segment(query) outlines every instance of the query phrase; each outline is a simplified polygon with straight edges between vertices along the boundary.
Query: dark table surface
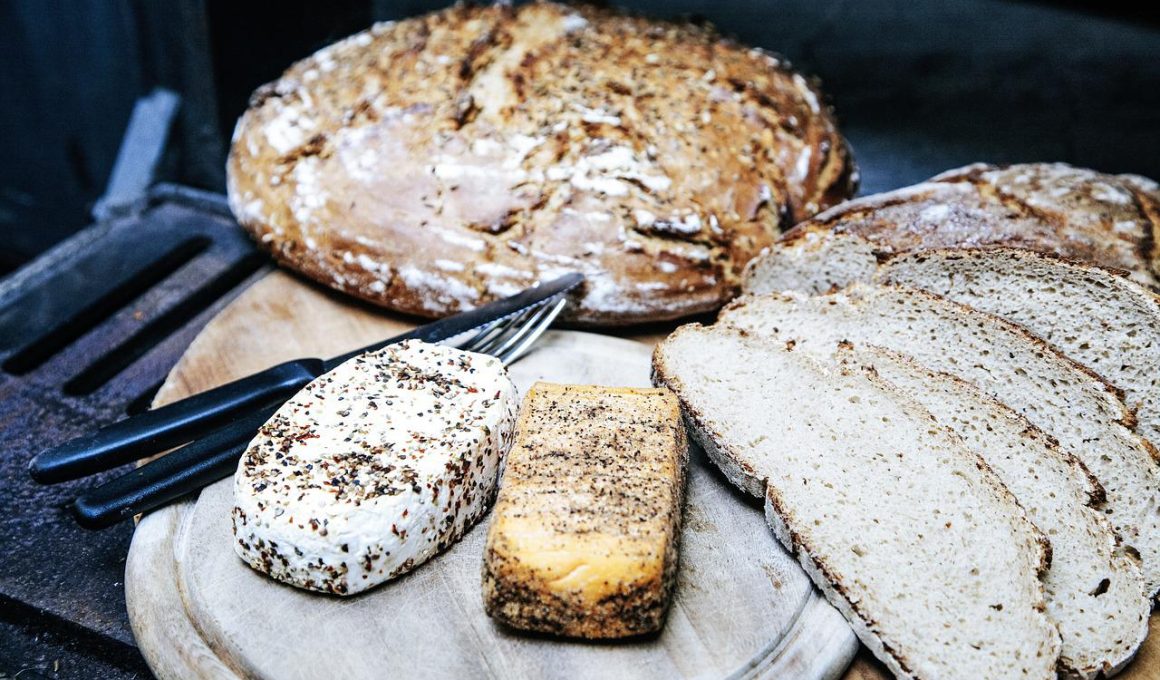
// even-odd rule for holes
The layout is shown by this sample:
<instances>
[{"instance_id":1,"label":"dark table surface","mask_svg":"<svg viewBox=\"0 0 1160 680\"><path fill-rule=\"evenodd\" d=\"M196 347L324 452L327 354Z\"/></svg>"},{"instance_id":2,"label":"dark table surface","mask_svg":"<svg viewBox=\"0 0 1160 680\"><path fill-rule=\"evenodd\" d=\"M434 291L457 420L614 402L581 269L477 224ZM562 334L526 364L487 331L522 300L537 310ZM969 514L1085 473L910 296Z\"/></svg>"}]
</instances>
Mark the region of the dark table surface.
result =
<instances>
[{"instance_id":1,"label":"dark table surface","mask_svg":"<svg viewBox=\"0 0 1160 680\"><path fill-rule=\"evenodd\" d=\"M701 14L743 40L782 53L807 72L820 77L862 167L862 193L872 193L919 181L942 170L976 161L1005 162L1061 160L1110 172L1132 172L1160 179L1160 30L1121 19L1087 14L1055 5L987 0L914 2L816 2L794 0L709 3L681 0L672 2L625 2L628 6L661 15ZM60 493L40 490L18 472L28 459L30 446L6 445L4 467L2 505L23 508L0 524L0 543L7 556L0 576L0 677L121 678L148 677L148 670L133 647L123 603L122 580L129 527L102 533L67 532L79 559L74 565L47 551L44 531L66 532ZM213 305L187 322L150 360L161 374L217 306ZM22 580L12 565L35 564L60 578L52 585L9 586ZM387 13L422 9L434 3L404 2L375 5ZM8 419L35 416L7 413Z\"/></svg>"}]
</instances>

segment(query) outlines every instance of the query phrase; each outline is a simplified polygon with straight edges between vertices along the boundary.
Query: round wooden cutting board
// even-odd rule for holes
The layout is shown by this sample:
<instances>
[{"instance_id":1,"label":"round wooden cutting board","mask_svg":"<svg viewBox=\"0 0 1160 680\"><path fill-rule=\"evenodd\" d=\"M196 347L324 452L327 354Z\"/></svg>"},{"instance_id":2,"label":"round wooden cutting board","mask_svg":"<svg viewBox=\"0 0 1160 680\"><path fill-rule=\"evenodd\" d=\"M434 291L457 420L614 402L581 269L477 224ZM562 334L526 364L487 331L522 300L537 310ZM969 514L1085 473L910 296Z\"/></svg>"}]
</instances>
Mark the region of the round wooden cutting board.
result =
<instances>
[{"instance_id":1,"label":"round wooden cutting board","mask_svg":"<svg viewBox=\"0 0 1160 680\"><path fill-rule=\"evenodd\" d=\"M127 604L136 640L154 672L161 678L268 678L369 677L446 678L713 678L730 677L835 678L843 674L859 646L840 615L821 598L765 525L760 505L736 492L696 450L691 460L677 590L664 630L658 635L629 641L590 643L523 635L497 625L484 614L480 590L480 571L486 519L456 545L404 577L359 596L345 599L305 592L274 582L251 570L233 553L229 514L232 490L229 479L205 489L197 499L178 502L141 519L129 553L126 577ZM413 324L336 296L277 271L258 282L220 314L195 340L158 395L157 403L171 401L294 357L334 355L405 330ZM510 372L522 391L535 380L637 386L649 385L650 345L632 340L579 332L551 332Z\"/></svg>"}]
</instances>

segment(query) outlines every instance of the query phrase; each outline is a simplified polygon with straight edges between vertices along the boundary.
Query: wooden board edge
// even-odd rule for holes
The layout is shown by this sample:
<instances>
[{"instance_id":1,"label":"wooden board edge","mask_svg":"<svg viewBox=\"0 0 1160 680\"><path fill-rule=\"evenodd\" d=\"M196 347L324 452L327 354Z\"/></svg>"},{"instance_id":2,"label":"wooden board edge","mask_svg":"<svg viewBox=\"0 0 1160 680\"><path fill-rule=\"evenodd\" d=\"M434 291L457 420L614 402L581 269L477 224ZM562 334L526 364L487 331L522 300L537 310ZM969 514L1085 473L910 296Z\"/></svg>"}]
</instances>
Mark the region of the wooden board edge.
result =
<instances>
[{"instance_id":1,"label":"wooden board edge","mask_svg":"<svg viewBox=\"0 0 1160 680\"><path fill-rule=\"evenodd\" d=\"M769 653L746 673L738 677L748 680L759 678L779 679L805 675L823 680L836 680L844 675L861 647L860 643L844 618L821 594L815 587L793 626Z\"/></svg>"},{"instance_id":2,"label":"wooden board edge","mask_svg":"<svg viewBox=\"0 0 1160 680\"><path fill-rule=\"evenodd\" d=\"M190 614L179 572L176 548L192 511L194 500L185 500L142 517L136 528L126 561L125 591L131 627L140 650L155 675L161 679L207 678L226 680L239 680L247 675L221 650L216 650ZM812 643L810 655L826 651L825 636L819 635L826 625L826 610L841 618L815 591L784 638L763 649L737 670L745 678L785 678L784 667L774 656L782 652L786 640L792 637ZM848 644L840 658L820 663L815 659L811 668L818 667L817 680L828 680L841 676L857 651L858 646L836 638L832 644ZM179 397L186 385L174 380L186 363L184 355L171 372L154 401L154 407ZM604 343L636 342L647 347L655 344L656 338L642 339L623 335L609 335L582 330L567 330L567 342L576 342L575 334L589 335ZM199 345L210 325L194 339L186 354ZM223 314L240 303L240 299L229 303Z\"/></svg>"},{"instance_id":3,"label":"wooden board edge","mask_svg":"<svg viewBox=\"0 0 1160 680\"><path fill-rule=\"evenodd\" d=\"M240 676L208 644L189 616L178 579L176 562L174 558L175 539L180 535L180 526L186 519L193 500L184 500L144 516L137 525L126 561L125 590L131 628L138 647L154 674L163 680L185 680L192 678L223 680L240 680Z\"/></svg>"}]
</instances>

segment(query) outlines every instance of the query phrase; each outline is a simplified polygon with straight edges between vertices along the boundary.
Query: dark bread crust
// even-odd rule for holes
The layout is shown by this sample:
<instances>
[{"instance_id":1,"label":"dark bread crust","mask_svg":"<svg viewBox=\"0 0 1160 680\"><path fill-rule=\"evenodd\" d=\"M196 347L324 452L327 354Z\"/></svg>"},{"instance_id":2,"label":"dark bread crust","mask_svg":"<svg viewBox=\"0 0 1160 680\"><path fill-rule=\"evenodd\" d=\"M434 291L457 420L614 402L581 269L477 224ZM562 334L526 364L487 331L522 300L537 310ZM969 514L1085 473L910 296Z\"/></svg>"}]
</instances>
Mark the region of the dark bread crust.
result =
<instances>
[{"instance_id":1,"label":"dark bread crust","mask_svg":"<svg viewBox=\"0 0 1160 680\"><path fill-rule=\"evenodd\" d=\"M436 317L470 308L571 269L585 271L590 282L571 318L579 324L616 325L675 318L712 310L737 293L742 267L786 227L850 196L856 187L856 167L816 87L775 56L725 40L708 26L651 21L598 8L538 2L519 6L459 6L354 35L294 65L277 81L257 90L236 131L228 165L230 202L239 221L279 262L329 286L398 311Z\"/></svg>"}]
</instances>

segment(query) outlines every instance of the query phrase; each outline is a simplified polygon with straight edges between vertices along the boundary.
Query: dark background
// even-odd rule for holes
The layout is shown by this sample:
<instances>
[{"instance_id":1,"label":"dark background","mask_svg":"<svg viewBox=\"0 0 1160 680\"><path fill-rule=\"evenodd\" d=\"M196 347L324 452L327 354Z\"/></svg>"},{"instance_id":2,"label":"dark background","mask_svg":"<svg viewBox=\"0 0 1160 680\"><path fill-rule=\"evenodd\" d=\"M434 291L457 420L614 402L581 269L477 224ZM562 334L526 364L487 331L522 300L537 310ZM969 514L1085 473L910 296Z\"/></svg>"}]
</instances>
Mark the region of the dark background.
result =
<instances>
[{"instance_id":1,"label":"dark background","mask_svg":"<svg viewBox=\"0 0 1160 680\"><path fill-rule=\"evenodd\" d=\"M975 161L1006 162L1060 160L1109 172L1132 172L1160 179L1160 23L1128 2L1018 2L1014 0L672 0L623 1L617 4L658 16L700 15L743 41L782 53L807 73L820 77L861 165L864 194L916 182L943 170ZM0 276L89 224L94 201L103 193L135 101L160 86L181 94L182 103L159 178L221 192L226 147L234 122L255 87L274 78L292 61L378 20L413 15L447 3L416 0L357 0L262 2L215 0L0 0ZM0 595L0 677L138 678L148 672L130 646L120 593L106 593L90 607L102 617L102 628L49 615ZM0 532L0 540L37 541L37 536L14 536Z\"/></svg>"}]
</instances>

